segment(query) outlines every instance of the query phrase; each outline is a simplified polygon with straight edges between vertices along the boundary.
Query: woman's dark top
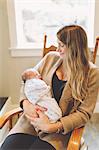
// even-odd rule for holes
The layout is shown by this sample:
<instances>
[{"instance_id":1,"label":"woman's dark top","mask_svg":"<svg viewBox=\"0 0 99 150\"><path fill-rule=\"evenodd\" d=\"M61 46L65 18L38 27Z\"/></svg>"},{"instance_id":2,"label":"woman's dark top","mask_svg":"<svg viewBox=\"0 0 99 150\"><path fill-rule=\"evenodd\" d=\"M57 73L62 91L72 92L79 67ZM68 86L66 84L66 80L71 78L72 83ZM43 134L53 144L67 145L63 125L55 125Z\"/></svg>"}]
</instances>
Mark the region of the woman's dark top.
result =
<instances>
[{"instance_id":1,"label":"woman's dark top","mask_svg":"<svg viewBox=\"0 0 99 150\"><path fill-rule=\"evenodd\" d=\"M55 72L52 79L52 83L53 97L55 98L58 103L59 103L60 97L61 99L62 92L66 83L66 81L62 80L61 80L57 77L56 72Z\"/></svg>"}]
</instances>

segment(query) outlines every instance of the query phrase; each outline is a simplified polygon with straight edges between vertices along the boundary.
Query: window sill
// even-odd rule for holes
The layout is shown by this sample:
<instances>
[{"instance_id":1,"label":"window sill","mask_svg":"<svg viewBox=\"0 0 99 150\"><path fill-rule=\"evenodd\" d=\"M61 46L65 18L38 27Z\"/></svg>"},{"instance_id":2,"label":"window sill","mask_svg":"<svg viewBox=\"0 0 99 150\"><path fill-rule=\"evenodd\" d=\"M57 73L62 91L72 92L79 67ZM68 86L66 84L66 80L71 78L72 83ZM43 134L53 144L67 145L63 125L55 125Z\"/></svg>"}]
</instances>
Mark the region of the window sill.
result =
<instances>
[{"instance_id":1,"label":"window sill","mask_svg":"<svg viewBox=\"0 0 99 150\"><path fill-rule=\"evenodd\" d=\"M35 48L37 49L29 48L16 48L10 47L12 48L9 48L10 53L12 57L41 57L43 53L43 52L42 48Z\"/></svg>"},{"instance_id":2,"label":"window sill","mask_svg":"<svg viewBox=\"0 0 99 150\"><path fill-rule=\"evenodd\" d=\"M43 54L43 50L42 49L44 48L34 48L36 49L32 48L18 48L14 47L16 48L12 47L10 48L9 49L10 53L12 57L41 57ZM94 48L90 47L90 49L89 47L90 51L93 51ZM97 56L99 56L99 50L97 53Z\"/></svg>"}]
</instances>

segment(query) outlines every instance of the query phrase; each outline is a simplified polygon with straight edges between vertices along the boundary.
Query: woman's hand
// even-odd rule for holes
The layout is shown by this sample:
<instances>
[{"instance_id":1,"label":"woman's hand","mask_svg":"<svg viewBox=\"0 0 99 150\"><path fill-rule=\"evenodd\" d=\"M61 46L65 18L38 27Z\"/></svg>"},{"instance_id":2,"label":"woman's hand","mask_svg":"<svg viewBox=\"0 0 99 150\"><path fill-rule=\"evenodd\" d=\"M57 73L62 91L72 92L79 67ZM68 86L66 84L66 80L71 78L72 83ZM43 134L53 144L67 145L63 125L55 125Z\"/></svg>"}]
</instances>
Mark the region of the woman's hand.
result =
<instances>
[{"instance_id":1,"label":"woman's hand","mask_svg":"<svg viewBox=\"0 0 99 150\"><path fill-rule=\"evenodd\" d=\"M59 128L60 130L64 128L63 127L61 123L60 121L59 123L59 121L55 123L51 123L51 122L48 118L44 113L45 112L43 112L39 110L37 112L39 117L37 118L32 118L34 119L30 118L29 119L31 120L31 124L36 128L38 129L36 130L40 130L47 133L52 133L58 131Z\"/></svg>"},{"instance_id":2,"label":"woman's hand","mask_svg":"<svg viewBox=\"0 0 99 150\"><path fill-rule=\"evenodd\" d=\"M38 105L34 105L27 100L24 100L23 103L23 107L25 115L27 118L31 118L31 119L39 117L38 116L37 110L38 111L39 110L43 112L47 110L45 109L47 108L41 107Z\"/></svg>"},{"instance_id":3,"label":"woman's hand","mask_svg":"<svg viewBox=\"0 0 99 150\"><path fill-rule=\"evenodd\" d=\"M49 119L48 118L44 113L45 112L43 112L39 110L37 111L38 117L39 118L30 118L32 117L29 118L31 122L32 125L36 128L38 129L36 130L40 130L48 133L49 131L50 133L49 129L51 124Z\"/></svg>"}]
</instances>

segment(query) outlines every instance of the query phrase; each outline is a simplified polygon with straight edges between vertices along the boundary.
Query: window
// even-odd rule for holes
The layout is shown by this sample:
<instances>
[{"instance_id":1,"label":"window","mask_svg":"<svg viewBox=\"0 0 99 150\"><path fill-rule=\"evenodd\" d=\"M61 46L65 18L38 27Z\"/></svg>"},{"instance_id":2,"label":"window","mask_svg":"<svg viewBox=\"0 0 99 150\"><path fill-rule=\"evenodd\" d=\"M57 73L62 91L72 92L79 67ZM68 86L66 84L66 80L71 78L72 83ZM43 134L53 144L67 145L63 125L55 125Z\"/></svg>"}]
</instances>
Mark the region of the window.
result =
<instances>
[{"instance_id":1,"label":"window","mask_svg":"<svg viewBox=\"0 0 99 150\"><path fill-rule=\"evenodd\" d=\"M44 34L47 34L49 39L47 45L52 44L50 43L56 44L56 33L60 27L70 24L78 24L82 26L86 31L87 32L89 41L88 42L90 48L93 44L94 32L94 14L95 4L95 0L47 0L8 0L8 6L11 5L10 1L13 1L13 9L15 17L12 18L15 18L14 32L16 36L16 40L13 41L13 38L12 40L15 45L14 46L18 48L36 48L38 49L43 47L43 42ZM9 12L9 17L13 13ZM11 29L12 31L12 27L10 27ZM8 9L9 11L9 6Z\"/></svg>"}]
</instances>

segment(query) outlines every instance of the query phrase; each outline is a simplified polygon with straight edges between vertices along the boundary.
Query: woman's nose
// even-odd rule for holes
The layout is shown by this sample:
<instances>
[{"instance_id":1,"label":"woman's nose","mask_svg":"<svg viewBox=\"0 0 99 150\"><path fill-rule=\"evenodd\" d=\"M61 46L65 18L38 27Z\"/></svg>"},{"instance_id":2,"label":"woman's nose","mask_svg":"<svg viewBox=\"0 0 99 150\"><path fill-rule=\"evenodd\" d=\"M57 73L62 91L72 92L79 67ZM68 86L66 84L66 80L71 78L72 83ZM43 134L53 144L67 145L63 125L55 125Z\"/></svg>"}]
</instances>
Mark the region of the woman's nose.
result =
<instances>
[{"instance_id":1,"label":"woman's nose","mask_svg":"<svg viewBox=\"0 0 99 150\"><path fill-rule=\"evenodd\" d=\"M62 51L60 47L57 47L56 51L59 52L61 52Z\"/></svg>"}]
</instances>

